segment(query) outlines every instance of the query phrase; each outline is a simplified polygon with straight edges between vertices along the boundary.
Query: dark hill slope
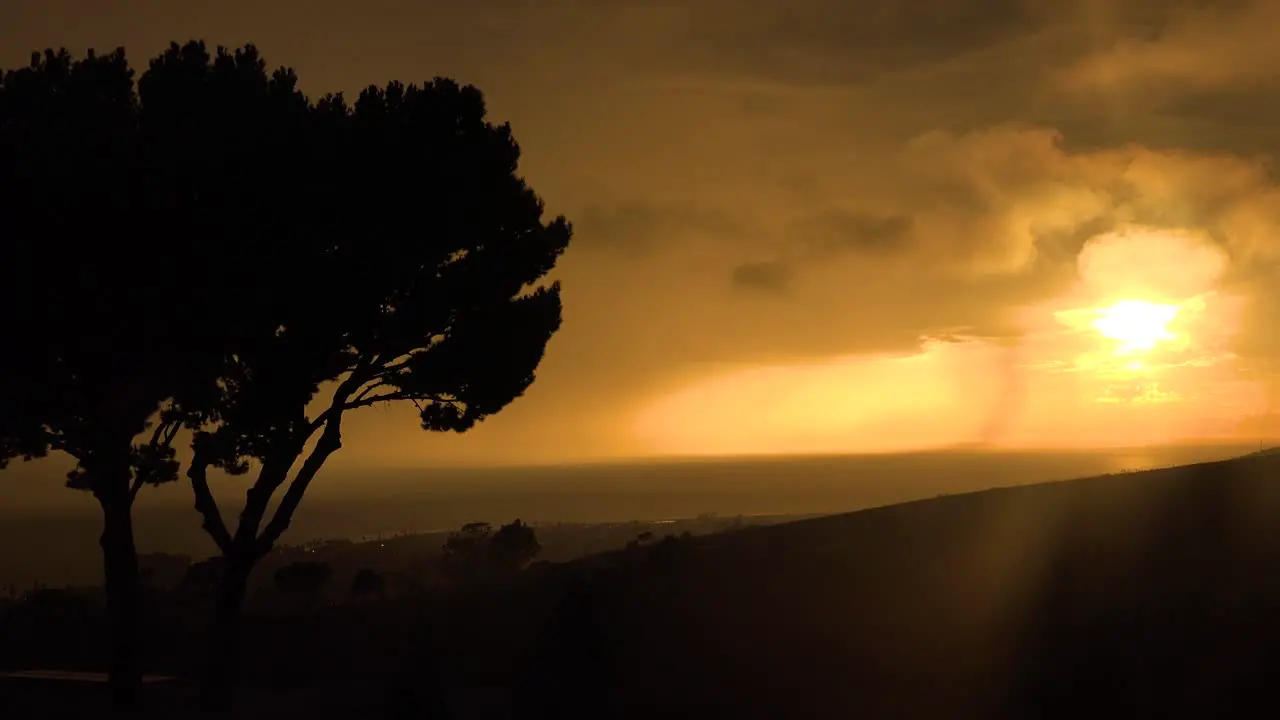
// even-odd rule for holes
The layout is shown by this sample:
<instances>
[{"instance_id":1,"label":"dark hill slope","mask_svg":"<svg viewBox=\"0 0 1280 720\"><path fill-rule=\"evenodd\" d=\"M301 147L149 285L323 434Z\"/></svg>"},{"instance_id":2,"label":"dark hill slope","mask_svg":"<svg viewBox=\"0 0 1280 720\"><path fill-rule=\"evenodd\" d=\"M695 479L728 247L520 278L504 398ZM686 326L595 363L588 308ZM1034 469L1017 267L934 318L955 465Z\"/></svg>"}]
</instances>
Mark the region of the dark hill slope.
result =
<instances>
[{"instance_id":1,"label":"dark hill slope","mask_svg":"<svg viewBox=\"0 0 1280 720\"><path fill-rule=\"evenodd\" d=\"M1268 455L1160 471L987 491L647 546L566 564L539 565L508 581L296 611L258 611L245 620L253 648L244 658L245 717L636 718L840 718L1016 719L1280 717L1280 456ZM74 606L47 602L0 629L0 646L17 666L56 667L101 667L85 652L98 625ZM171 598L147 613L153 671L191 679L198 666L205 614ZM0 717L59 717L47 694L26 715L0 685ZM157 716L185 717L191 713L156 705ZM39 629L54 619L67 626L54 635Z\"/></svg>"},{"instance_id":2,"label":"dark hill slope","mask_svg":"<svg viewBox=\"0 0 1280 720\"><path fill-rule=\"evenodd\" d=\"M555 696L564 700L579 688L585 707L607 702L617 717L849 718L1226 717L1247 706L1249 717L1275 715L1280 658L1280 457L1262 456L1172 469L966 494L721 535L697 542L691 552L655 552L647 559L624 561L618 556L587 585L576 585L547 629L536 665L542 678L557 676ZM562 684L574 675L594 678L590 683Z\"/></svg>"}]
</instances>

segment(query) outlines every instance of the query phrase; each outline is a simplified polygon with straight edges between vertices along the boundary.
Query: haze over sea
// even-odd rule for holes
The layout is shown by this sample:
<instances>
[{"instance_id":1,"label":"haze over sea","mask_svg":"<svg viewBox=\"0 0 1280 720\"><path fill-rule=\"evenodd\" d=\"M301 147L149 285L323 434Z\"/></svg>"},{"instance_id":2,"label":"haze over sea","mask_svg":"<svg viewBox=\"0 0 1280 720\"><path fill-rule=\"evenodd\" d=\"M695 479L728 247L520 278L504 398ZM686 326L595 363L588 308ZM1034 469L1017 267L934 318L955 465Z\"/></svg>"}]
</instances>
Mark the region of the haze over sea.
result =
<instances>
[{"instance_id":1,"label":"haze over sea","mask_svg":"<svg viewBox=\"0 0 1280 720\"><path fill-rule=\"evenodd\" d=\"M687 518L707 513L722 515L832 514L962 492L1223 459L1259 450L1257 445L1193 445L1088 451L1019 452L950 451L873 455L664 460L609 464L510 468L328 469L316 480L284 540L288 542L455 529L468 521L506 522L518 517L532 523L560 522L601 523ZM0 541L7 549L28 546L32 538L40 537L40 547L25 553L6 553L0 564L0 584L74 584L98 582L97 555L85 550L94 547L100 528L100 512L91 496L60 488L55 470L18 464L7 481L30 486L25 505L13 504L14 492L0 509ZM202 533L186 485L177 483L143 492L134 513L139 552L170 552L202 557L213 553L212 542ZM215 488L225 516L233 523L247 480L227 477Z\"/></svg>"}]
</instances>

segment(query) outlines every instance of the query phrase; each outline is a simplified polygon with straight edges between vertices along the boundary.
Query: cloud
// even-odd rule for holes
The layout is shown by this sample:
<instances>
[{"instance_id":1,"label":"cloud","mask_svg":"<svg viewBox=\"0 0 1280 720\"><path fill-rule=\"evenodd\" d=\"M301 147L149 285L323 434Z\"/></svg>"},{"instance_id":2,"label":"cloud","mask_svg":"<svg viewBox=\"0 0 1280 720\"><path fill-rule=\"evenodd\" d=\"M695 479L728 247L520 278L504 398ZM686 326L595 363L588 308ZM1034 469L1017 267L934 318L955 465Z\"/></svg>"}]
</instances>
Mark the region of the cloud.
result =
<instances>
[{"instance_id":1,"label":"cloud","mask_svg":"<svg viewBox=\"0 0 1280 720\"><path fill-rule=\"evenodd\" d=\"M1046 250L1054 257L1073 258L1090 235L1132 224L1164 228L1171 232L1204 231L1224 246L1238 263L1275 260L1280 249L1280 191L1268 160L1221 154L1155 150L1133 145L1090 152L1071 152L1064 147L1062 134L1053 129L1010 125L964 134L932 131L909 142L897 167L898 196L889 202L897 246L913 255L912 260L978 273L1026 272Z\"/></svg>"},{"instance_id":2,"label":"cloud","mask_svg":"<svg viewBox=\"0 0 1280 720\"><path fill-rule=\"evenodd\" d=\"M842 254L846 252L879 254L895 252L909 237L913 221L911 217L899 214L879 214L855 210L837 210L822 213L799 224L796 231L809 238L813 251L818 254Z\"/></svg>"},{"instance_id":3,"label":"cloud","mask_svg":"<svg viewBox=\"0 0 1280 720\"><path fill-rule=\"evenodd\" d=\"M702 50L694 57L713 70L789 84L822 85L862 82L890 72L936 63L992 46L1034 31L1044 16L1029 0L981 0L961 4L944 0L916 0L912 2L875 2L868 0L836 3L820 0L755 3L749 12L742 12L741 4L722 1L699 3L680 46Z\"/></svg>"},{"instance_id":4,"label":"cloud","mask_svg":"<svg viewBox=\"0 0 1280 720\"><path fill-rule=\"evenodd\" d=\"M574 218L576 237L586 250L607 249L632 254L649 252L661 245L687 241L691 235L719 238L733 235L737 230L732 220L723 214L676 201L668 202L625 201L607 206L597 203L588 203Z\"/></svg>"},{"instance_id":5,"label":"cloud","mask_svg":"<svg viewBox=\"0 0 1280 720\"><path fill-rule=\"evenodd\" d=\"M771 292L781 292L787 290L791 275L791 269L785 264L777 260L771 261L745 263L734 268L732 274L732 282L737 287L749 290Z\"/></svg>"},{"instance_id":6,"label":"cloud","mask_svg":"<svg viewBox=\"0 0 1280 720\"><path fill-rule=\"evenodd\" d=\"M557 272L564 283L565 320L530 395L464 441L478 455L560 447L570 431L604 444L608 420L645 394L693 375L743 365L916 349L924 336L978 336L1013 345L1024 331L1021 310L1064 292L1078 279L1081 250L1134 225L1195 236L1226 263L1216 285L1250 300L1235 349L1266 375L1280 354L1280 298L1271 300L1280 262L1280 192L1270 162L1280 156L1277 14L1280 3L1195 0L784 1L562 0L534 4L518 0L440 6L376 0L360 4L279 0L265 16L242 0L195 10L124 0L111 6L47 0L24 3L0 25L0 48L9 65L25 63L31 48L63 43L74 49L125 44L138 64L169 41L202 34L214 43L259 42L270 62L294 65L307 91L356 90L367 83L448 74L484 88L495 120L510 120L523 149L522 170L553 212L566 214L576 227L575 242Z\"/></svg>"},{"instance_id":7,"label":"cloud","mask_svg":"<svg viewBox=\"0 0 1280 720\"><path fill-rule=\"evenodd\" d=\"M1230 262L1225 250L1203 231L1182 229L1155 230L1139 227L1127 227L1114 232L1100 234L1089 241L1077 257L1078 274L1085 285L1105 293L1127 292L1142 297L1166 298L1179 300L1212 290Z\"/></svg>"},{"instance_id":8,"label":"cloud","mask_svg":"<svg viewBox=\"0 0 1280 720\"><path fill-rule=\"evenodd\" d=\"M1280 45L1275 42L1274 28L1280 25L1280 5L1270 0L1254 0L1247 2L1215 2L1175 5L1167 24L1146 36L1122 36L1066 67L1059 75L1059 83L1068 90L1087 93L1115 93L1130 92L1179 93L1236 86L1274 77L1276 67L1280 67Z\"/></svg>"},{"instance_id":9,"label":"cloud","mask_svg":"<svg viewBox=\"0 0 1280 720\"><path fill-rule=\"evenodd\" d=\"M741 322L718 320L722 333L742 339L744 356L767 357L770 346L819 353L908 347L944 333L1004 339L1024 332L1012 310L1064 295L1079 281L1097 293L1096 303L1127 292L1181 299L1219 288L1254 299L1241 334L1231 341L1238 352L1280 356L1274 319L1280 312L1261 288L1274 280L1280 249L1280 191L1268 160L1227 154L1155 149L1132 145L1074 152L1054 128L1009 124L967 133L933 131L912 139L877 170L878 188L872 202L861 202L858 192L832 201L820 194L808 199L811 208L777 238L773 261L742 261L725 270L734 285L771 290L775 309L757 306ZM804 333L822 334L828 342L810 342ZM809 318L805 323L783 320L786 315ZM754 224L744 212L744 226Z\"/></svg>"}]
</instances>

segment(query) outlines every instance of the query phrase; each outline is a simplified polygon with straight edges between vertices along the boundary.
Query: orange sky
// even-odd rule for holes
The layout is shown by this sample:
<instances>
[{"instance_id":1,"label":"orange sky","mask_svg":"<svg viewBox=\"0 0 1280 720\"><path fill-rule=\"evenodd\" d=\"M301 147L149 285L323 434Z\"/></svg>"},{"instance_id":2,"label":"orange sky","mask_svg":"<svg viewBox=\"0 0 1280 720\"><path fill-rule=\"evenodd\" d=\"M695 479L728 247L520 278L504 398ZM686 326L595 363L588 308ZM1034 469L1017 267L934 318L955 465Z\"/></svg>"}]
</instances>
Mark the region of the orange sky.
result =
<instances>
[{"instance_id":1,"label":"orange sky","mask_svg":"<svg viewBox=\"0 0 1280 720\"><path fill-rule=\"evenodd\" d=\"M1242 300L1216 287L1228 260L1207 237L1190 232L1134 227L1092 238L1079 255L1079 280L1058 297L1016 310L1023 334L1003 343L960 335L926 339L918 352L892 355L850 355L813 362L774 365L721 373L662 395L646 406L633 428L657 453L720 454L905 450L971 444L1001 447L1094 447L1242 438L1239 422L1266 411L1265 387L1248 373L1230 347L1240 325Z\"/></svg>"},{"instance_id":2,"label":"orange sky","mask_svg":"<svg viewBox=\"0 0 1280 720\"><path fill-rule=\"evenodd\" d=\"M235 0L196 6L138 1L17 0L0 27L0 64L12 67L46 45L126 47L138 67L170 40L202 37L215 44L257 43L271 64L292 64L310 94L447 74L485 89L494 119L510 120L525 152L522 170L553 212L567 214L578 233L557 274L564 281L565 321L529 394L466 436L424 436L407 407L357 412L334 465L490 464L695 453L878 451L982 443L1000 447L1077 447L1273 437L1280 310L1273 292L1280 249L1280 188L1272 165L1280 153L1280 48L1269 29L1280 26L1280 3L1067 0L885 3L868 0L651 1L438 3Z\"/></svg>"}]
</instances>

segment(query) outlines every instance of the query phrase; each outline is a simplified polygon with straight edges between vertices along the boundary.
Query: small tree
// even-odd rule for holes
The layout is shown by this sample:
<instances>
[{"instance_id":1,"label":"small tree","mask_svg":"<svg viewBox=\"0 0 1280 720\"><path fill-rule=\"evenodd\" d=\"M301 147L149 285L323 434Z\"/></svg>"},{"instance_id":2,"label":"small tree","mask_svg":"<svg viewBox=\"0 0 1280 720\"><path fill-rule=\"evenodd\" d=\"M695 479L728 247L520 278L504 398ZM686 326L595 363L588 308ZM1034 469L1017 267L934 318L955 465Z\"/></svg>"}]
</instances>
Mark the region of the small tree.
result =
<instances>
[{"instance_id":1,"label":"small tree","mask_svg":"<svg viewBox=\"0 0 1280 720\"><path fill-rule=\"evenodd\" d=\"M456 582L460 582L506 576L522 570L537 557L541 547L532 528L518 519L494 532L488 523L470 523L448 537L442 549L442 562L446 575Z\"/></svg>"},{"instance_id":2,"label":"small tree","mask_svg":"<svg viewBox=\"0 0 1280 720\"><path fill-rule=\"evenodd\" d=\"M351 582L350 592L353 599L358 600L369 597L381 596L385 591L385 579L383 575L369 568L361 568Z\"/></svg>"},{"instance_id":3,"label":"small tree","mask_svg":"<svg viewBox=\"0 0 1280 720\"><path fill-rule=\"evenodd\" d=\"M281 567L273 574L273 583L279 592L287 596L303 601L309 606L314 605L318 600L321 592L331 576L332 569L328 563L309 561L299 561Z\"/></svg>"},{"instance_id":4,"label":"small tree","mask_svg":"<svg viewBox=\"0 0 1280 720\"><path fill-rule=\"evenodd\" d=\"M177 587L178 593L188 600L200 600L213 597L220 584L226 561L220 555L192 563L186 570Z\"/></svg>"},{"instance_id":5,"label":"small tree","mask_svg":"<svg viewBox=\"0 0 1280 720\"><path fill-rule=\"evenodd\" d=\"M633 539L627 542L626 546L626 550L633 552L644 546L651 544L655 538L651 531L643 531Z\"/></svg>"},{"instance_id":6,"label":"small tree","mask_svg":"<svg viewBox=\"0 0 1280 720\"><path fill-rule=\"evenodd\" d=\"M152 553L139 556L139 566L142 575L153 588L164 590L168 590L179 586L192 564L192 560L189 556L165 553Z\"/></svg>"},{"instance_id":7,"label":"small tree","mask_svg":"<svg viewBox=\"0 0 1280 720\"><path fill-rule=\"evenodd\" d=\"M518 520L503 526L491 537L489 544L489 560L494 570L499 573L510 574L524 569L535 559L541 550L541 546L537 539L533 528Z\"/></svg>"},{"instance_id":8,"label":"small tree","mask_svg":"<svg viewBox=\"0 0 1280 720\"><path fill-rule=\"evenodd\" d=\"M225 354L218 395L203 412L210 423L193 437L194 458L187 473L206 529L228 562L217 604L209 673L204 688L206 704L220 708L229 705L241 605L250 572L287 529L309 485L342 442L342 423L348 411L388 403L412 404L424 430L463 432L504 407L525 392L562 317L558 283L541 284L567 246L572 230L562 217L544 223L542 202L517 173L520 151L507 125L489 124L480 91L438 78L421 86L396 83L367 88L350 107L340 94L300 103L296 114L265 115L289 152L272 151L281 161L265 170L280 181L237 188L246 201L232 215L273 250L246 249L264 285L254 299L255 317L240 327L235 352ZM208 468L245 473L253 463L257 472L234 532L228 529L208 487ZM270 83L261 64L241 70L258 85ZM190 62L187 83L198 84L212 71ZM268 516L269 503L284 488L275 512Z\"/></svg>"},{"instance_id":9,"label":"small tree","mask_svg":"<svg viewBox=\"0 0 1280 720\"><path fill-rule=\"evenodd\" d=\"M679 536L667 535L657 542L648 547L648 558L659 570L675 571L686 567L695 555L696 549L692 535L686 531Z\"/></svg>"},{"instance_id":10,"label":"small tree","mask_svg":"<svg viewBox=\"0 0 1280 720\"><path fill-rule=\"evenodd\" d=\"M442 564L445 575L456 582L469 581L485 574L493 528L489 523L476 522L464 525L459 531L450 533L442 548Z\"/></svg>"}]
</instances>

